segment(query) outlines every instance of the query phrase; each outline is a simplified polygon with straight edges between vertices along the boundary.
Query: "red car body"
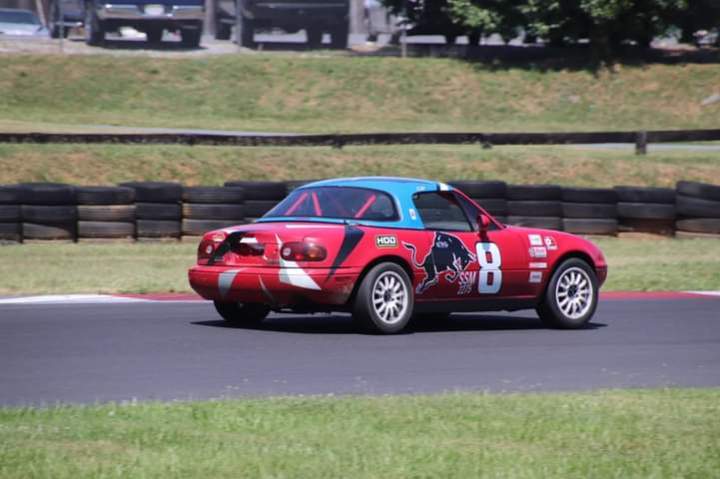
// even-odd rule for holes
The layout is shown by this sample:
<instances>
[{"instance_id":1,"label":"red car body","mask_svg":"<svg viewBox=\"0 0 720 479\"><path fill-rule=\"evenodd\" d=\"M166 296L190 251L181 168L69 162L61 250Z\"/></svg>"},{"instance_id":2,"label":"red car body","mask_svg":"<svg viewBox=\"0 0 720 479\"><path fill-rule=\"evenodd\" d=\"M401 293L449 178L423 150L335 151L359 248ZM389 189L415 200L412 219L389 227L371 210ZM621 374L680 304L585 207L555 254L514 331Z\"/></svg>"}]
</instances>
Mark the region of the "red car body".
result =
<instances>
[{"instance_id":1,"label":"red car body","mask_svg":"<svg viewBox=\"0 0 720 479\"><path fill-rule=\"evenodd\" d=\"M461 192L441 183L393 178L356 178L315 183L300 188L258 222L210 232L204 235L198 249L198 262L189 271L190 286L202 297L220 303L260 304L270 309L301 312L324 311L352 311L358 301L358 290L365 276L377 265L392 263L403 269L411 284L410 301L413 313L524 309L540 307L552 276L560 264L571 259L583 261L594 274L593 294L597 302L597 291L607 276L607 265L601 251L588 240L563 232L502 225ZM352 211L354 219L299 215L289 209L306 201L311 214L333 207L320 204L314 191L331 198L348 191L359 194L358 203L375 201L383 194L384 210L369 219L359 206ZM446 201L452 208L423 208L423 203ZM458 205L470 227L464 227L453 205ZM459 220L449 219L454 214Z\"/></svg>"}]
</instances>

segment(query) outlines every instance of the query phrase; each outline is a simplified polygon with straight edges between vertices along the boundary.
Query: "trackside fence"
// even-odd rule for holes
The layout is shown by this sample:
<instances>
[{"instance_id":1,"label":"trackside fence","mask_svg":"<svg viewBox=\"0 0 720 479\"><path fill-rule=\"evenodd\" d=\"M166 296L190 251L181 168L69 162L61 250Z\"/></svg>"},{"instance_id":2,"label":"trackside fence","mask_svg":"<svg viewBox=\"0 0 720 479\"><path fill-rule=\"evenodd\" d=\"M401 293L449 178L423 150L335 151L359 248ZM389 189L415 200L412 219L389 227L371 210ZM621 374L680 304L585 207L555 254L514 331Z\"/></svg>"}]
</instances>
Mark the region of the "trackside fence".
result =
<instances>
[{"instance_id":1,"label":"trackside fence","mask_svg":"<svg viewBox=\"0 0 720 479\"><path fill-rule=\"evenodd\" d=\"M73 144L165 144L227 146L326 146L340 148L347 145L395 145L418 144L481 144L486 146L499 145L548 145L614 143L634 143L638 154L644 154L648 143L720 141L720 129L702 129L698 130L662 130L615 132L491 133L379 133L345 134L229 134L165 133L141 134L68 133L0 133L0 143Z\"/></svg>"},{"instance_id":2,"label":"trackside fence","mask_svg":"<svg viewBox=\"0 0 720 479\"><path fill-rule=\"evenodd\" d=\"M227 181L223 187L203 186L184 186L178 183L158 182L129 182L114 186L90 187L51 183L30 183L0 186L0 241L59 240L79 241L112 239L128 241L141 240L195 238L207 231L238 224L250 223L262 216L290 192L306 181L275 182L271 181ZM503 223L552 229L579 234L612 235L640 232L676 236L706 236L720 239L720 185L686 181L677 182L675 189L625 186L610 188L583 188L552 185L509 185L501 181L454 181L449 183L463 191Z\"/></svg>"}]
</instances>

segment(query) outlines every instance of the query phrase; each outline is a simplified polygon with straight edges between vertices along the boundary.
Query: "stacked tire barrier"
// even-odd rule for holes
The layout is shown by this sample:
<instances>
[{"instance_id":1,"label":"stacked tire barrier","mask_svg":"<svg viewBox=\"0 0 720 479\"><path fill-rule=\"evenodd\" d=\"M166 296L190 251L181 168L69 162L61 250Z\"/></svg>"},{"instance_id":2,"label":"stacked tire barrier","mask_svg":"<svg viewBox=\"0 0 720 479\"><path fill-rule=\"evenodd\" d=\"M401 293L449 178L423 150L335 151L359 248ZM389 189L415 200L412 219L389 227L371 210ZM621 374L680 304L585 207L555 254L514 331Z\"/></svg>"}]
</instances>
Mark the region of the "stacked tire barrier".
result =
<instances>
[{"instance_id":1,"label":"stacked tire barrier","mask_svg":"<svg viewBox=\"0 0 720 479\"><path fill-rule=\"evenodd\" d=\"M245 222L244 195L243 187L184 187L182 197L183 202L182 209L182 236L201 236L205 232Z\"/></svg>"},{"instance_id":2,"label":"stacked tire barrier","mask_svg":"<svg viewBox=\"0 0 720 479\"><path fill-rule=\"evenodd\" d=\"M618 231L617 206L617 193L612 189L588 188L566 188L562 188L562 222L563 230L575 234L585 234L616 235Z\"/></svg>"},{"instance_id":3,"label":"stacked tire barrier","mask_svg":"<svg viewBox=\"0 0 720 479\"><path fill-rule=\"evenodd\" d=\"M693 182L682 181L677 183L676 208L677 216L675 224L677 232L680 236L691 235L720 234L720 186Z\"/></svg>"},{"instance_id":4,"label":"stacked tire barrier","mask_svg":"<svg viewBox=\"0 0 720 479\"><path fill-rule=\"evenodd\" d=\"M135 237L135 190L128 187L115 187L90 186L86 187L78 187L76 191L78 219L78 240L103 238L114 239Z\"/></svg>"},{"instance_id":5,"label":"stacked tire barrier","mask_svg":"<svg viewBox=\"0 0 720 479\"><path fill-rule=\"evenodd\" d=\"M469 181L456 181L448 183L452 186L459 189L472 198L473 200L482 205L485 210L492 215L499 221L503 223L507 221L508 208L506 199L507 193L507 186L505 182L499 181L487 181L483 182Z\"/></svg>"},{"instance_id":6,"label":"stacked tire barrier","mask_svg":"<svg viewBox=\"0 0 720 479\"><path fill-rule=\"evenodd\" d=\"M229 181L222 187L184 187L178 183L158 182L132 182L112 187L81 187L52 183L32 183L0 186L0 242L20 242L26 240L165 239L196 238L208 231L239 224L250 223L265 214L291 191L309 181L282 182ZM501 181L456 181L449 183L464 192L500 221L508 224L562 230L577 234L612 235L635 232L684 236L706 236L720 239L720 185L684 181L678 182L676 189L623 186L612 188L581 188L550 185L509 185Z\"/></svg>"},{"instance_id":7,"label":"stacked tire barrier","mask_svg":"<svg viewBox=\"0 0 720 479\"><path fill-rule=\"evenodd\" d=\"M507 223L514 225L559 230L562 230L562 206L561 201L562 191L561 187L554 185L510 185L507 187L508 211Z\"/></svg>"},{"instance_id":8,"label":"stacked tire barrier","mask_svg":"<svg viewBox=\"0 0 720 479\"><path fill-rule=\"evenodd\" d=\"M181 204L183 188L181 184L169 182L127 182L120 185L134 189L135 199L136 235L138 239L177 238L181 237L181 229L182 209Z\"/></svg>"},{"instance_id":9,"label":"stacked tire barrier","mask_svg":"<svg viewBox=\"0 0 720 479\"><path fill-rule=\"evenodd\" d=\"M22 239L21 218L21 209L20 205L21 197L21 190L19 186L15 185L0 185L0 241L18 242Z\"/></svg>"},{"instance_id":10,"label":"stacked tire barrier","mask_svg":"<svg viewBox=\"0 0 720 479\"><path fill-rule=\"evenodd\" d=\"M619 231L624 232L631 232L650 233L672 235L674 231L675 211L675 190L668 188L634 187L626 186L619 186L615 188L618 199L617 205L619 221Z\"/></svg>"},{"instance_id":11,"label":"stacked tire barrier","mask_svg":"<svg viewBox=\"0 0 720 479\"><path fill-rule=\"evenodd\" d=\"M259 182L249 181L229 181L225 183L225 187L243 188L245 200L244 205L244 211L246 219L251 222L265 214L287 195L287 187L285 182L277 182L263 181Z\"/></svg>"},{"instance_id":12,"label":"stacked tire barrier","mask_svg":"<svg viewBox=\"0 0 720 479\"><path fill-rule=\"evenodd\" d=\"M76 240L77 221L76 190L73 186L54 183L28 183L20 185L22 228L22 232L24 240Z\"/></svg>"}]
</instances>

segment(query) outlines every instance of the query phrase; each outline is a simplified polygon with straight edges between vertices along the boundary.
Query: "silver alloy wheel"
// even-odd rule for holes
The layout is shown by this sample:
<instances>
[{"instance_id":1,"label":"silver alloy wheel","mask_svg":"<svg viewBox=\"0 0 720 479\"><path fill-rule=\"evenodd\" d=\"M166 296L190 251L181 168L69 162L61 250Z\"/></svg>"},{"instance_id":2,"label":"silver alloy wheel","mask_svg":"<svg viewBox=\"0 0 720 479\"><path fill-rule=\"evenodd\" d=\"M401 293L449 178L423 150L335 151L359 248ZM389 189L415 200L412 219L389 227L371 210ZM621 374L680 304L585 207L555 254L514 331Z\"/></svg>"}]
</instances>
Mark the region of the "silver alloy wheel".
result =
<instances>
[{"instance_id":1,"label":"silver alloy wheel","mask_svg":"<svg viewBox=\"0 0 720 479\"><path fill-rule=\"evenodd\" d=\"M587 272L581 268L577 267L571 267L562 273L556 284L555 293L555 298L557 305L560 310L567 318L574 319L578 319L584 316L591 308L594 298L593 285Z\"/></svg>"},{"instance_id":2,"label":"silver alloy wheel","mask_svg":"<svg viewBox=\"0 0 720 479\"><path fill-rule=\"evenodd\" d=\"M402 320L408 308L408 300L409 294L405 283L399 274L393 271L385 271L378 276L374 283L372 291L372 306L379 319L384 323L389 325L394 324Z\"/></svg>"}]
</instances>

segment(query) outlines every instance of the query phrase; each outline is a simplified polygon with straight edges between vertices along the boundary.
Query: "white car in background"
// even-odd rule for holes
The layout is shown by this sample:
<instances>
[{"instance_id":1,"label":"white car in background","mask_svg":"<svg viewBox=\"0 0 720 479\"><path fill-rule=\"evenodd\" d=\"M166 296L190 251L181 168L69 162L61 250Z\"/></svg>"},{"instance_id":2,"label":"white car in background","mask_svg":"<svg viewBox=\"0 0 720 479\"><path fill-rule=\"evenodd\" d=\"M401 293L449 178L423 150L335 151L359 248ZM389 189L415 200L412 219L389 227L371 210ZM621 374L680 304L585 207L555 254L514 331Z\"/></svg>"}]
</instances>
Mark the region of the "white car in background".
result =
<instances>
[{"instance_id":1,"label":"white car in background","mask_svg":"<svg viewBox=\"0 0 720 479\"><path fill-rule=\"evenodd\" d=\"M35 13L29 10L0 8L0 35L21 36L47 36L47 32L45 28L39 20Z\"/></svg>"}]
</instances>

